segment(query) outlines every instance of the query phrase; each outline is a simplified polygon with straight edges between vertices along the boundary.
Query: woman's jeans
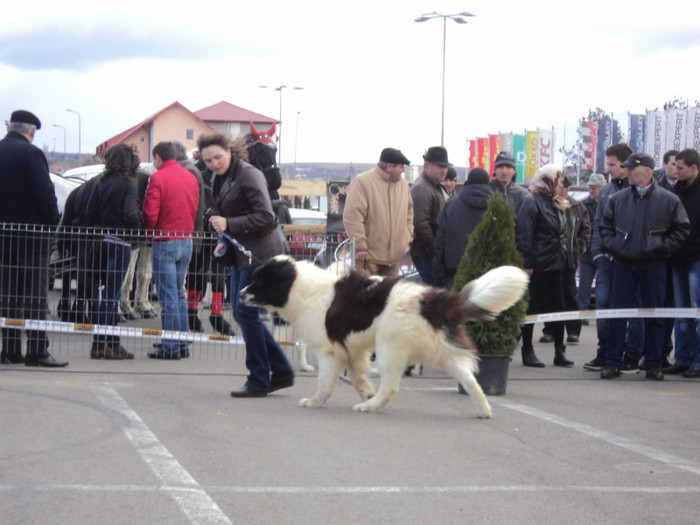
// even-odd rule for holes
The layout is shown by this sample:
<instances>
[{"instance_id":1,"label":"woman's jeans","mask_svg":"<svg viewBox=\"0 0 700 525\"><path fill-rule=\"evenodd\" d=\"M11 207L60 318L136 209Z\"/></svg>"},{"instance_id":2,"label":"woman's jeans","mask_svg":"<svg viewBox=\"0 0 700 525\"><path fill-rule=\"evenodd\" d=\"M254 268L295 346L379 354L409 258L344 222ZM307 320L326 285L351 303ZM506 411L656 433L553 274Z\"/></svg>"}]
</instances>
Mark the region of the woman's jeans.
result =
<instances>
[{"instance_id":1,"label":"woman's jeans","mask_svg":"<svg viewBox=\"0 0 700 525\"><path fill-rule=\"evenodd\" d=\"M234 318L240 327L246 347L246 366L249 372L246 384L249 388L267 392L270 388L270 383L286 380L294 376L294 372L284 353L260 318L260 308L246 306L240 301L239 292L251 283L253 273L256 267L252 267L241 270L235 264L231 269L231 291L230 296Z\"/></svg>"}]
</instances>

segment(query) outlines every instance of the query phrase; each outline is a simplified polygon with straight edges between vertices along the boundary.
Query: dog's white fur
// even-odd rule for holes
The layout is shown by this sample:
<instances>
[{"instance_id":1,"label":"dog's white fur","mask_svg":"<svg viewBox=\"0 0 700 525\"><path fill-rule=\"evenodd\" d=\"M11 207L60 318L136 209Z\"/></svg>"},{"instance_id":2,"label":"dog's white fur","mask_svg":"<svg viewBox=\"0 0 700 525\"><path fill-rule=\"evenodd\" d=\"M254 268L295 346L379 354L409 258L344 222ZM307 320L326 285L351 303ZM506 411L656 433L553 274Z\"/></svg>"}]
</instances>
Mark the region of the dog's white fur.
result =
<instances>
[{"instance_id":1,"label":"dog's white fur","mask_svg":"<svg viewBox=\"0 0 700 525\"><path fill-rule=\"evenodd\" d=\"M364 401L353 407L355 411L374 412L385 406L398 391L401 378L407 364L421 363L442 369L460 382L475 404L479 418L491 418L491 407L473 375L478 369L478 360L474 349L467 349L457 345L447 337L447 331L433 328L421 314L421 298L427 289L424 285L408 281L400 281L392 287L383 310L366 330L349 333L343 344L329 339L324 324L327 312L335 295L334 285L341 277L305 262L296 261L289 256L279 256L275 259L290 261L298 271L286 303L281 309L270 305L259 305L279 312L317 355L319 368L318 389L314 395L300 400L300 407L322 407L331 395L341 373L346 368L350 379ZM505 266L493 270L469 284L468 300L495 316L520 300L527 286L528 277L521 269ZM377 395L366 376L372 351L376 354L376 362L381 378ZM252 297L244 289L241 293L244 302L253 306Z\"/></svg>"}]
</instances>

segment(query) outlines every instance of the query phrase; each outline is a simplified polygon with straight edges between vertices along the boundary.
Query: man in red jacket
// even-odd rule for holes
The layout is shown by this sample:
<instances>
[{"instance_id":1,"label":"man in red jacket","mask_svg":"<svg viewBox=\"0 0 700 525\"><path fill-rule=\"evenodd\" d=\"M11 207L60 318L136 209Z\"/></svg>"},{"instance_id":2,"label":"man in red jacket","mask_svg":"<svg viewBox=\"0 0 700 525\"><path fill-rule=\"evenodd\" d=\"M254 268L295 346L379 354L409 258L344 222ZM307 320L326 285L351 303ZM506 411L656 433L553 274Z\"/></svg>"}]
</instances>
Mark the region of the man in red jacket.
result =
<instances>
[{"instance_id":1,"label":"man in red jacket","mask_svg":"<svg viewBox=\"0 0 700 525\"><path fill-rule=\"evenodd\" d=\"M194 228L199 196L199 186L196 177L179 165L176 160L176 149L171 142L160 142L153 148L154 166L158 169L150 178L143 205L143 225L152 240L153 274L162 311L161 315L163 331L189 332L187 302L184 290L184 285L187 268L192 254L192 232ZM189 356L189 342L181 339L163 338L161 348L157 351L147 353L149 358L162 359L178 359Z\"/></svg>"}]
</instances>

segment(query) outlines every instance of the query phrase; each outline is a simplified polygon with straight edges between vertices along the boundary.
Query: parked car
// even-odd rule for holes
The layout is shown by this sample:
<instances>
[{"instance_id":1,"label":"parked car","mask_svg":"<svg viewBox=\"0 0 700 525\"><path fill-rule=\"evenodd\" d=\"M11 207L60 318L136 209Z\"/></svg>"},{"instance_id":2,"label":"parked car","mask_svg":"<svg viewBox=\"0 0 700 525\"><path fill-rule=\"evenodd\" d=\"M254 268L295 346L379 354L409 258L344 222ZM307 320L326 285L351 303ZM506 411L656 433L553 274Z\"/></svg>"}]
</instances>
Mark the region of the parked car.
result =
<instances>
[{"instance_id":1,"label":"parked car","mask_svg":"<svg viewBox=\"0 0 700 525\"><path fill-rule=\"evenodd\" d=\"M324 253L326 246L325 231L327 223L327 216L323 212L306 209L291 208L289 210L292 221L290 225L284 225L285 235L286 233L291 255L295 258L301 260L309 260L321 266L326 266Z\"/></svg>"},{"instance_id":2,"label":"parked car","mask_svg":"<svg viewBox=\"0 0 700 525\"><path fill-rule=\"evenodd\" d=\"M55 172L50 172L50 177L54 186L60 216L62 216L64 211L65 203L69 195L73 190L81 185L82 181L70 178L67 178Z\"/></svg>"}]
</instances>

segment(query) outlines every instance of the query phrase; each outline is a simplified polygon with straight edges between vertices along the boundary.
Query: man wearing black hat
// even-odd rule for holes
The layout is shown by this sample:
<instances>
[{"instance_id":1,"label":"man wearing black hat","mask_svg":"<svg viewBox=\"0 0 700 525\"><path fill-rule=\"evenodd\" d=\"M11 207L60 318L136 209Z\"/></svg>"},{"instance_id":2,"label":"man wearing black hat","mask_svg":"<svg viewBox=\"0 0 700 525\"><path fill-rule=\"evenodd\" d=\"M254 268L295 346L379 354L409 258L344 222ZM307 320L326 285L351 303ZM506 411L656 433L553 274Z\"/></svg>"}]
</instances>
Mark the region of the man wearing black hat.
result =
<instances>
[{"instance_id":1,"label":"man wearing black hat","mask_svg":"<svg viewBox=\"0 0 700 525\"><path fill-rule=\"evenodd\" d=\"M449 198L453 197L455 193L457 174L455 168L450 166L448 169L443 185L447 194Z\"/></svg>"},{"instance_id":2,"label":"man wearing black hat","mask_svg":"<svg viewBox=\"0 0 700 525\"><path fill-rule=\"evenodd\" d=\"M50 247L50 234L58 222L59 215L54 188L49 175L48 162L43 152L32 144L36 131L42 127L39 119L29 111L19 110L12 113L6 137L0 141L0 191L0 223L15 224L12 228L6 227L0 230L0 316L13 319L47 320L48 308L48 270ZM22 332L18 329L2 328L2 350L0 361L4 364L15 364L24 362L28 366L63 367L69 363L55 360L48 352L49 342L45 331L27 330L27 346L26 357L21 356Z\"/></svg>"},{"instance_id":3,"label":"man wearing black hat","mask_svg":"<svg viewBox=\"0 0 700 525\"><path fill-rule=\"evenodd\" d=\"M455 273L468 245L469 237L475 228L480 222L487 208L489 198L493 195L493 191L489 186L490 179L488 173L481 168L475 168L470 171L464 186L455 198L450 199L446 204L438 226L435 245L434 264L434 270L437 283L450 289Z\"/></svg>"},{"instance_id":4,"label":"man wearing black hat","mask_svg":"<svg viewBox=\"0 0 700 525\"><path fill-rule=\"evenodd\" d=\"M358 175L348 186L343 216L345 228L349 235L355 238L356 246L356 269L366 275L398 276L400 258L406 252L413 233L413 206L408 184L402 176L406 165L411 164L399 149L385 148L381 153L379 162L373 169Z\"/></svg>"},{"instance_id":5,"label":"man wearing black hat","mask_svg":"<svg viewBox=\"0 0 700 525\"><path fill-rule=\"evenodd\" d=\"M506 151L501 151L496 157L494 164L494 175L490 185L494 192L499 191L510 204L514 219L517 218L518 213L523 200L528 194L527 189L514 183L517 175L515 160L512 155Z\"/></svg>"},{"instance_id":6,"label":"man wearing black hat","mask_svg":"<svg viewBox=\"0 0 700 525\"><path fill-rule=\"evenodd\" d=\"M688 235L690 228L688 217L678 196L657 186L653 179L654 159L645 153L633 153L621 166L627 169L630 186L613 194L606 203L599 229L603 247L614 259L612 286L610 301L610 309L636 308L637 304L636 293L640 294L642 308L663 308L666 287L666 273L665 260L678 250ZM644 318L644 355L647 379L662 380L664 376L661 369L664 331L663 320L658 318ZM601 373L601 378L608 379L619 377L623 363L623 351L626 333L626 318L616 318L608 320L608 341L604 368Z\"/></svg>"},{"instance_id":7,"label":"man wearing black hat","mask_svg":"<svg viewBox=\"0 0 700 525\"><path fill-rule=\"evenodd\" d=\"M413 200L414 214L414 237L411 244L410 253L414 264L423 282L430 285L435 285L436 281L433 266L435 239L439 221L448 196L442 184L445 179L449 165L447 150L441 146L429 147L424 157L424 171L411 188L411 196Z\"/></svg>"}]
</instances>

